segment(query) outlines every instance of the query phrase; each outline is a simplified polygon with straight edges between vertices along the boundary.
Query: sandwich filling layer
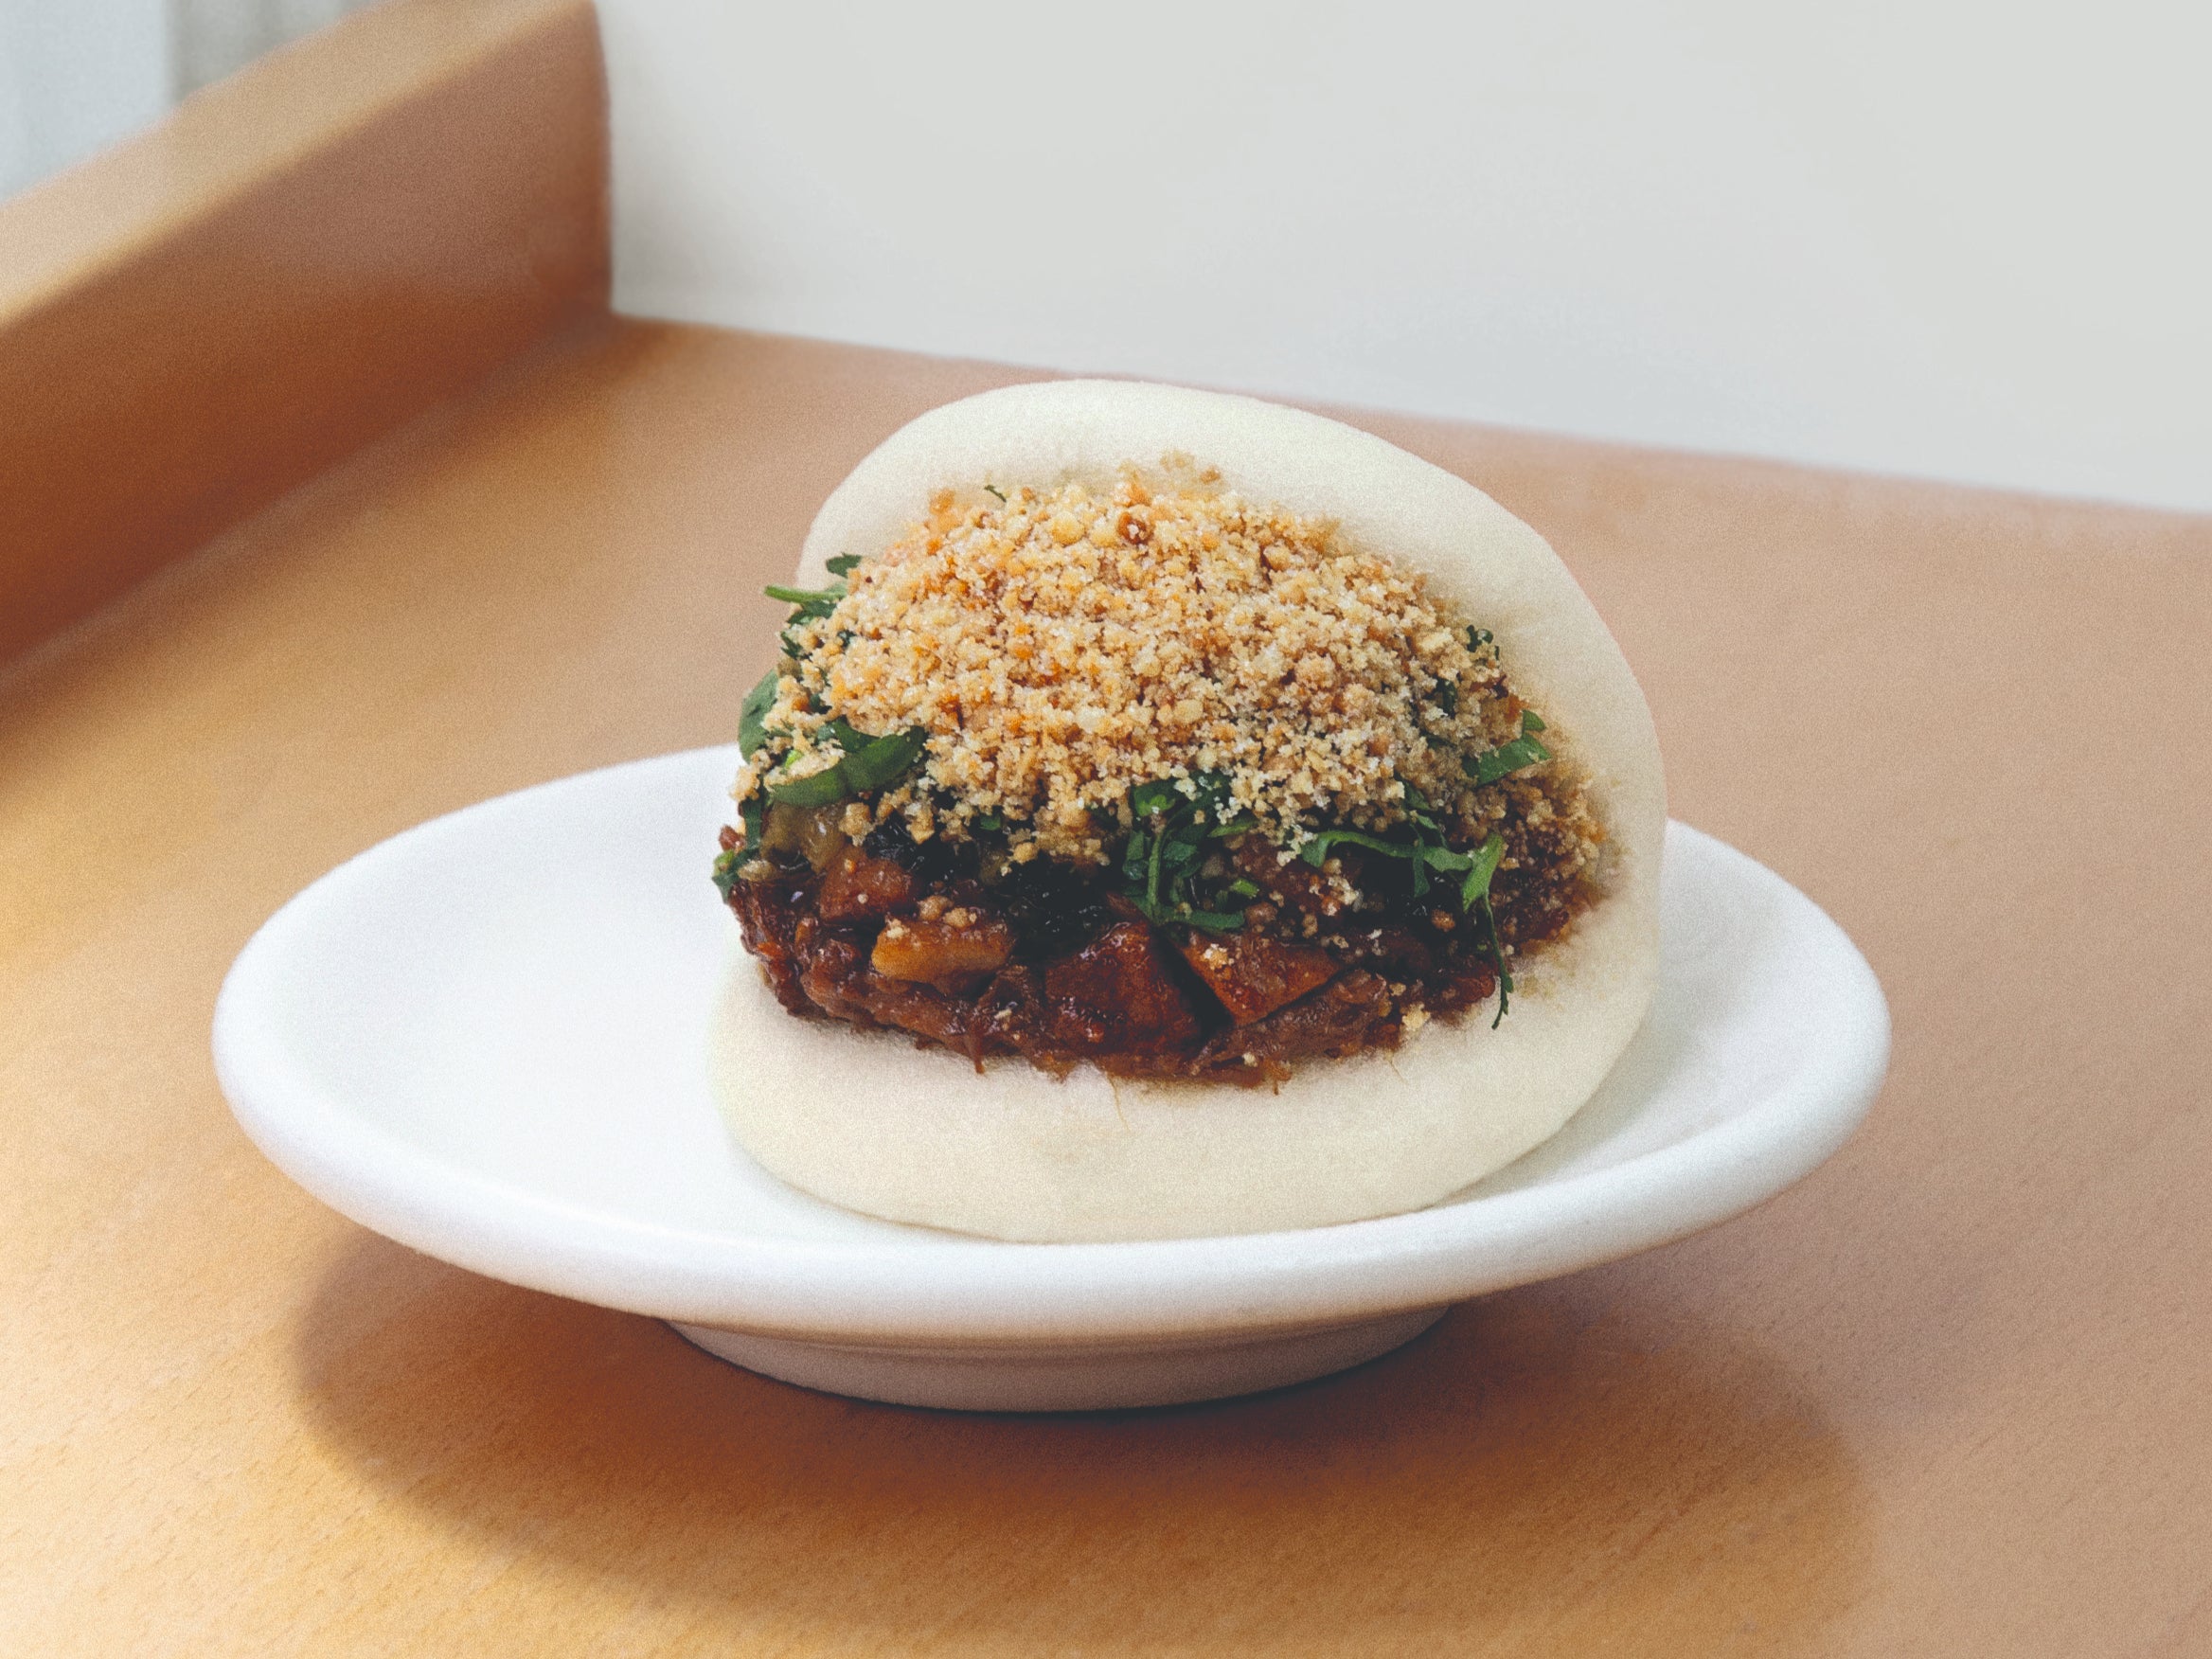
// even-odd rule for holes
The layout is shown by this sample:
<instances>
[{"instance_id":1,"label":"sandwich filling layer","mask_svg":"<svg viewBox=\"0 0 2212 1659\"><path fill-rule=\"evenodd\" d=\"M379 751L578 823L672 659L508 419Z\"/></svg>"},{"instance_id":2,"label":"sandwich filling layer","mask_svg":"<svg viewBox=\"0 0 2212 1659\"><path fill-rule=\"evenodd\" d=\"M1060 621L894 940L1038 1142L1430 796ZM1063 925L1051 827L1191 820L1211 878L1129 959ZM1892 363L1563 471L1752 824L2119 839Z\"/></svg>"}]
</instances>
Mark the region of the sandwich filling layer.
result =
<instances>
[{"instance_id":1,"label":"sandwich filling layer","mask_svg":"<svg viewBox=\"0 0 2212 1659\"><path fill-rule=\"evenodd\" d=\"M724 831L715 876L780 1003L794 1015L892 1027L972 1058L1017 1054L1052 1072L1088 1061L1115 1076L1279 1081L1299 1061L1394 1046L1434 1016L1454 1017L1493 998L1506 1017L1515 962L1564 935L1604 888L1603 837L1570 741L1519 699L1490 633L1375 549L1347 545L1331 523L1244 502L1186 457L1169 455L1149 473L1125 467L1110 490L1070 483L1047 491L990 480L935 494L925 520L886 548L834 559L828 587L770 590L795 606L777 665L746 700L736 824Z\"/></svg>"}]
</instances>

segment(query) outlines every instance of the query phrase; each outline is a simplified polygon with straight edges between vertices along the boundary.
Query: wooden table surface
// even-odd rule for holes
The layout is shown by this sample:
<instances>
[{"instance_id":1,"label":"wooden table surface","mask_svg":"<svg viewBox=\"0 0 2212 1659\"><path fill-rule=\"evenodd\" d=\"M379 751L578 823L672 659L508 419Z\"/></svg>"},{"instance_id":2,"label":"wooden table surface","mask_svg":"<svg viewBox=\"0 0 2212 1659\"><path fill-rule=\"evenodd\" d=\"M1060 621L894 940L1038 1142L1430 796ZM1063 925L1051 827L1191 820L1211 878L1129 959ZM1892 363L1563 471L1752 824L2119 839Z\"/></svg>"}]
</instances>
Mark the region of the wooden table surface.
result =
<instances>
[{"instance_id":1,"label":"wooden table surface","mask_svg":"<svg viewBox=\"0 0 2212 1659\"><path fill-rule=\"evenodd\" d=\"M507 1287L416 1256L338 1219L265 1164L230 1121L205 1056L210 1003L226 962L276 904L335 862L433 812L586 766L727 738L779 608L760 598L834 480L900 419L1010 371L671 327L614 323L576 331L266 510L0 681L0 1650L11 1654L2092 1654L2132 1659L2212 1653L2212 879L2203 843L2212 795L2212 522L1375 418L1367 424L1470 476L1549 534L1612 622L1654 703L1679 815L1767 861L1837 916L1876 965L1897 1018L1893 1079L1856 1142L1798 1188L1729 1226L1628 1262L1465 1306L1411 1348L1332 1382L1198 1409L1033 1420L937 1415L813 1396L715 1363L652 1322Z\"/></svg>"}]
</instances>

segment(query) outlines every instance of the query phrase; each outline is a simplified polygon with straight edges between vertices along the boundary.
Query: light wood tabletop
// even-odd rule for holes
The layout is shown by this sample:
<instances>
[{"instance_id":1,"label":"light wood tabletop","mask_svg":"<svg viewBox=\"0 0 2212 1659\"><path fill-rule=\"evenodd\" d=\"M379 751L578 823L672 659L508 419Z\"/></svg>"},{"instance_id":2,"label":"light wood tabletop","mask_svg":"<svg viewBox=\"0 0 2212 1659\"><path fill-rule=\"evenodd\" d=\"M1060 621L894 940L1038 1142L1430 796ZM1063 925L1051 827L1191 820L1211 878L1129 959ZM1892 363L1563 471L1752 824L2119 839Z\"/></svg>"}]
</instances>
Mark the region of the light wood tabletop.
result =
<instances>
[{"instance_id":1,"label":"light wood tabletop","mask_svg":"<svg viewBox=\"0 0 2212 1659\"><path fill-rule=\"evenodd\" d=\"M653 1322L508 1287L411 1254L337 1218L264 1163L229 1119L205 1054L211 999L229 958L280 901L339 860L429 814L580 767L728 739L780 609L763 598L830 485L903 418L1015 371L663 325L585 324L310 483L18 665L0 685L0 1650L11 1654L2081 1654L2173 1659L2212 1651L2212 875L2203 829L2212 801L2212 522L1364 416L1361 421L1476 481L1549 535L1612 623L1655 705L1677 815L1768 862L1829 910L1868 953L1896 1013L1895 1071L1865 1129L1829 1166L1759 1212L1667 1250L1461 1308L1410 1348L1333 1381L1204 1408L1032 1420L934 1414L818 1397L719 1365Z\"/></svg>"}]
</instances>

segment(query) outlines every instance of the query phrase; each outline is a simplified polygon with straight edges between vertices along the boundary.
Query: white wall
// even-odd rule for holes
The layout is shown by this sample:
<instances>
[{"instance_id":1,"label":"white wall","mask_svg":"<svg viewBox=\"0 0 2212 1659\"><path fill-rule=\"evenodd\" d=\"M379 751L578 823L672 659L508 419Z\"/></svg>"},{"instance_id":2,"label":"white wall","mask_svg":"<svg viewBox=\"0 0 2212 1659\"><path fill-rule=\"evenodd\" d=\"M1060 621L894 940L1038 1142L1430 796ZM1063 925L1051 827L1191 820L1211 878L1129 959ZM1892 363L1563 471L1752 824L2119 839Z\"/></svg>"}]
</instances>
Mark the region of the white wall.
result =
<instances>
[{"instance_id":1,"label":"white wall","mask_svg":"<svg viewBox=\"0 0 2212 1659\"><path fill-rule=\"evenodd\" d=\"M170 108L171 91L167 0L0 0L0 199L153 122Z\"/></svg>"},{"instance_id":2,"label":"white wall","mask_svg":"<svg viewBox=\"0 0 2212 1659\"><path fill-rule=\"evenodd\" d=\"M2192 3L1762 5L1755 0L1574 0L1558 6L1258 5L1223 0L1046 6L956 0L925 7L723 0L600 0L615 100L616 303L626 311L1069 368L1120 371L1611 437L2212 509L2212 10Z\"/></svg>"}]
</instances>

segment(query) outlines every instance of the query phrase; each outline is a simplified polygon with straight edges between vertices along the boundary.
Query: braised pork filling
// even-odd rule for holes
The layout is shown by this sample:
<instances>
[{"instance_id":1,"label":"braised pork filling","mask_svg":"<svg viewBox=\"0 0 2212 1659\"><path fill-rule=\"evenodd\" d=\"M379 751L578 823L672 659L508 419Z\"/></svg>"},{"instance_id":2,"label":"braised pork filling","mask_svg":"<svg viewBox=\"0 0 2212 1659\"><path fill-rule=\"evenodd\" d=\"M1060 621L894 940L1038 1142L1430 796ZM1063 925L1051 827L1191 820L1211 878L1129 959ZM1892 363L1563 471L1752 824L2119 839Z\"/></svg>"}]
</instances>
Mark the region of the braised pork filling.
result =
<instances>
[{"instance_id":1,"label":"braised pork filling","mask_svg":"<svg viewBox=\"0 0 2212 1659\"><path fill-rule=\"evenodd\" d=\"M1271 1082L1303 1061L1397 1045L1433 1017L1456 1018L1495 998L1491 1025L1507 1015L1515 962L1564 934L1599 891L1601 836L1577 769L1544 743L1544 720L1516 696L1490 634L1382 556L1347 545L1330 524L1245 503L1184 456L1124 470L1112 491L997 486L937 492L926 521L878 556L837 558L822 590L769 589L794 607L777 663L744 702L736 824L723 830L714 877L776 997L793 1014L893 1028L972 1058L1013 1054L1059 1074L1085 1061L1117 1076Z\"/></svg>"}]
</instances>

